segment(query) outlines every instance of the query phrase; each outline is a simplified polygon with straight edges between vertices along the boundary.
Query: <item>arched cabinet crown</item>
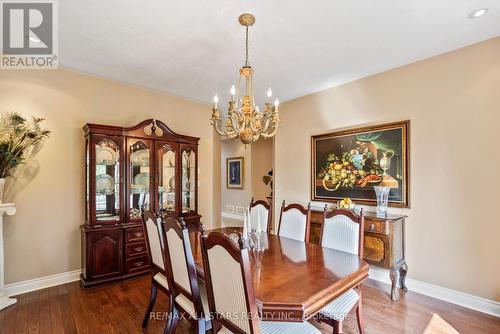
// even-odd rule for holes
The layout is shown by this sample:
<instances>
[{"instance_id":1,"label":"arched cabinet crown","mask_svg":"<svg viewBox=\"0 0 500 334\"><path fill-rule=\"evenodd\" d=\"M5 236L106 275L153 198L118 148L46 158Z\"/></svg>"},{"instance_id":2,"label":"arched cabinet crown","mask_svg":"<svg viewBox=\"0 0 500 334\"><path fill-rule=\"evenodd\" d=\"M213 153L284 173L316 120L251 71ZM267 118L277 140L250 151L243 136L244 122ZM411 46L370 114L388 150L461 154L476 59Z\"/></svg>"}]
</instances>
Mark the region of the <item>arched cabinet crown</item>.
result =
<instances>
[{"instance_id":1,"label":"arched cabinet crown","mask_svg":"<svg viewBox=\"0 0 500 334\"><path fill-rule=\"evenodd\" d=\"M82 226L82 258L84 271L82 275L82 282L85 287L109 283L149 272L149 260L141 223L141 208L160 211L166 215L176 218L182 217L192 229L198 228L200 221L198 210L198 146L199 138L178 134L161 121L152 119L147 119L131 127L96 124L87 124L83 127L85 138L85 197L86 203L85 222ZM112 235L120 240L116 243L100 242L99 237ZM108 247L94 247L103 243ZM121 268L117 274L117 262Z\"/></svg>"}]
</instances>

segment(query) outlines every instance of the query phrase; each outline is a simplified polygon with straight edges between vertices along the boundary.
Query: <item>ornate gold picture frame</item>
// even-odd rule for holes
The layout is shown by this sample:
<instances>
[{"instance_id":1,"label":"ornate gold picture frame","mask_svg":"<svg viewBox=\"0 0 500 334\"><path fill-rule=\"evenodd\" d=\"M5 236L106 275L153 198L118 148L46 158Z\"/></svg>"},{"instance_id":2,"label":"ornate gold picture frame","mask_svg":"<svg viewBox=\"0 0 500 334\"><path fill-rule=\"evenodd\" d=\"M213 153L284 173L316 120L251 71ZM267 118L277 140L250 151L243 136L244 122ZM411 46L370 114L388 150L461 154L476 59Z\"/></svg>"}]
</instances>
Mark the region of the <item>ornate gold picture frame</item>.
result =
<instances>
[{"instance_id":1,"label":"ornate gold picture frame","mask_svg":"<svg viewBox=\"0 0 500 334\"><path fill-rule=\"evenodd\" d=\"M373 186L390 186L389 205L397 207L409 207L409 120L386 124L350 129L312 136L311 141L312 168L311 173L311 199L317 201L335 202L346 197L360 204L376 205L376 196Z\"/></svg>"}]
</instances>

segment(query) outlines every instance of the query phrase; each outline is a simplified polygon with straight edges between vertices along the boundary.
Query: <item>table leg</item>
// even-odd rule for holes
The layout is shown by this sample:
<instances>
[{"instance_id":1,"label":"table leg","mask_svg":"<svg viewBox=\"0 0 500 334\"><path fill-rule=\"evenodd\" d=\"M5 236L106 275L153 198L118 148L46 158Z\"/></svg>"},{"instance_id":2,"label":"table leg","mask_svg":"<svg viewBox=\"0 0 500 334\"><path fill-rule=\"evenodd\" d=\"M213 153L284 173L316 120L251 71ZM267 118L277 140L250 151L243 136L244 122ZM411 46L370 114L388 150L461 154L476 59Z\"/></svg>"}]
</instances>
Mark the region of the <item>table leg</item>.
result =
<instances>
[{"instance_id":1,"label":"table leg","mask_svg":"<svg viewBox=\"0 0 500 334\"><path fill-rule=\"evenodd\" d=\"M397 284L399 276L399 271L397 270L391 269L393 270L390 270L391 287L391 300L395 301L399 300L399 294L396 290L397 288Z\"/></svg>"},{"instance_id":2,"label":"table leg","mask_svg":"<svg viewBox=\"0 0 500 334\"><path fill-rule=\"evenodd\" d=\"M405 283L406 275L407 275L408 267L406 263L405 263L400 267L399 271L400 277L400 285L402 289L406 292L408 291L408 289Z\"/></svg>"}]
</instances>

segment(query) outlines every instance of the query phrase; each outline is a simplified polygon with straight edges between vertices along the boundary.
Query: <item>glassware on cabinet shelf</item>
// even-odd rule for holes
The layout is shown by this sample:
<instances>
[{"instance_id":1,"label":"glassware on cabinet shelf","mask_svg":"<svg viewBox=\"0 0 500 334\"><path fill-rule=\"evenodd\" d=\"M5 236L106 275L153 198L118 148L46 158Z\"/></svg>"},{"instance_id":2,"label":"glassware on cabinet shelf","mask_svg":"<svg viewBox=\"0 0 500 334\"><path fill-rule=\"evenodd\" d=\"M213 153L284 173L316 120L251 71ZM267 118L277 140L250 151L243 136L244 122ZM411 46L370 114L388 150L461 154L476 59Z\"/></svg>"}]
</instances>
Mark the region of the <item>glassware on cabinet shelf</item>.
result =
<instances>
[{"instance_id":1,"label":"glassware on cabinet shelf","mask_svg":"<svg viewBox=\"0 0 500 334\"><path fill-rule=\"evenodd\" d=\"M130 179L129 177L130 185L130 207L129 218L141 218L141 207L148 209L150 201L149 196L150 172L150 149L143 141L139 140L130 145Z\"/></svg>"},{"instance_id":2,"label":"glassware on cabinet shelf","mask_svg":"<svg viewBox=\"0 0 500 334\"><path fill-rule=\"evenodd\" d=\"M164 210L168 213L172 213L175 212L175 179L176 153L174 148L168 144L164 144L160 149L158 188L158 204L160 209Z\"/></svg>"},{"instance_id":3,"label":"glassware on cabinet shelf","mask_svg":"<svg viewBox=\"0 0 500 334\"><path fill-rule=\"evenodd\" d=\"M196 154L193 149L189 148L182 151L182 193L181 197L182 203L182 212L188 212L196 210L196 187L195 189L196 181Z\"/></svg>"},{"instance_id":4,"label":"glassware on cabinet shelf","mask_svg":"<svg viewBox=\"0 0 500 334\"><path fill-rule=\"evenodd\" d=\"M96 163L95 170L96 174L95 180L96 202L96 220L100 221L119 220L120 212L120 164L119 158L120 154L118 145L109 139L104 139L95 145L95 151Z\"/></svg>"}]
</instances>

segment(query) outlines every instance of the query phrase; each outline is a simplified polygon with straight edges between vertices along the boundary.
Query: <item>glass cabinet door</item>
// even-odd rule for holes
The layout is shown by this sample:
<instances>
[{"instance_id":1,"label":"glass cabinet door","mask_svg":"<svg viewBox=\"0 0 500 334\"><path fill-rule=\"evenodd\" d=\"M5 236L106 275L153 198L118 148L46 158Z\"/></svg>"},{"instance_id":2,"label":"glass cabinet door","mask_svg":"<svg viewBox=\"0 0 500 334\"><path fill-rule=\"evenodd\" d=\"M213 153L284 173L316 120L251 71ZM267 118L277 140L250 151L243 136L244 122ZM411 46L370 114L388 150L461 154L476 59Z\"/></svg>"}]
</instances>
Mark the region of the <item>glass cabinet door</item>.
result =
<instances>
[{"instance_id":1,"label":"glass cabinet door","mask_svg":"<svg viewBox=\"0 0 500 334\"><path fill-rule=\"evenodd\" d=\"M150 208L150 180L152 159L151 158L150 141L141 139L128 138L127 143L129 151L129 167L128 180L129 200L127 204L128 214L130 220L141 220L141 208L148 209Z\"/></svg>"},{"instance_id":2,"label":"glass cabinet door","mask_svg":"<svg viewBox=\"0 0 500 334\"><path fill-rule=\"evenodd\" d=\"M158 209L162 210L167 213L177 213L176 203L177 203L176 197L177 181L176 183L177 157L177 145L173 143L157 142L157 148L158 155L157 162L158 166L157 185L157 191Z\"/></svg>"},{"instance_id":3,"label":"glass cabinet door","mask_svg":"<svg viewBox=\"0 0 500 334\"><path fill-rule=\"evenodd\" d=\"M120 221L120 188L122 178L120 164L120 145L108 138L96 138L94 146L95 152L95 207L96 223L111 222Z\"/></svg>"},{"instance_id":4,"label":"glass cabinet door","mask_svg":"<svg viewBox=\"0 0 500 334\"><path fill-rule=\"evenodd\" d=\"M196 152L194 148L190 147L182 147L181 157L182 161L181 168L181 184L182 188L181 197L181 208L183 213L186 213L197 210L196 205L196 186L197 182L196 177L197 167L196 162Z\"/></svg>"}]
</instances>

